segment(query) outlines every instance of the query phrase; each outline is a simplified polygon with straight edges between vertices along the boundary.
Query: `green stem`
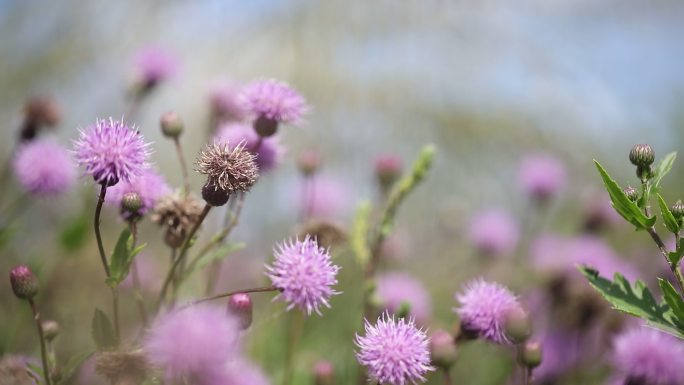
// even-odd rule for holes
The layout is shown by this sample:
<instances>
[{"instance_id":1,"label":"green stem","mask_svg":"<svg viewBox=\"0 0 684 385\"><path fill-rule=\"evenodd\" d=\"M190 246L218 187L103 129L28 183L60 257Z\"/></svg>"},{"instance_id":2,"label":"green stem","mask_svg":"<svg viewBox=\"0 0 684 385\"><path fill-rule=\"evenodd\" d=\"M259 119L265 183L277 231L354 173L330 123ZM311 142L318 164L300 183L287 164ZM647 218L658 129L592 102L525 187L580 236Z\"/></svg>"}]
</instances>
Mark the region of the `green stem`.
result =
<instances>
[{"instance_id":1,"label":"green stem","mask_svg":"<svg viewBox=\"0 0 684 385\"><path fill-rule=\"evenodd\" d=\"M148 324L148 317L145 302L142 293L137 261L138 260L134 259L131 266L131 274L134 291L134 295L138 306L142 322L145 328ZM129 221L129 226L132 237L132 249L136 248L137 240L137 222L133 220Z\"/></svg>"},{"instance_id":2,"label":"green stem","mask_svg":"<svg viewBox=\"0 0 684 385\"><path fill-rule=\"evenodd\" d=\"M443 375L444 385L452 385L453 383L451 377L451 375L449 370L450 369L445 367L445 368L442 369Z\"/></svg>"},{"instance_id":3,"label":"green stem","mask_svg":"<svg viewBox=\"0 0 684 385\"><path fill-rule=\"evenodd\" d=\"M49 368L47 354L45 339L41 321L40 315L33 299L29 299L28 301L31 308L36 325L40 342L41 353L41 357L43 369L43 373L46 385L51 385L50 373Z\"/></svg>"},{"instance_id":4,"label":"green stem","mask_svg":"<svg viewBox=\"0 0 684 385\"><path fill-rule=\"evenodd\" d=\"M204 298L191 302L185 307L196 305L205 302L227 297L237 294L246 293L268 292L275 291L279 291L281 290L274 286L268 286L266 287L261 287L248 289L236 290Z\"/></svg>"},{"instance_id":5,"label":"green stem","mask_svg":"<svg viewBox=\"0 0 684 385\"><path fill-rule=\"evenodd\" d=\"M164 281L157 303L157 309L160 309L165 297L176 270L186 255L193 237L208 214L212 206L208 204L206 204L196 223L188 234L181 247L180 255L178 257L173 263Z\"/></svg>"},{"instance_id":6,"label":"green stem","mask_svg":"<svg viewBox=\"0 0 684 385\"><path fill-rule=\"evenodd\" d=\"M184 193L186 196L190 193L189 175L187 163L184 156L181 144L179 137L174 137L174 143L181 167L182 174L183 178L184 189Z\"/></svg>"},{"instance_id":7,"label":"green stem","mask_svg":"<svg viewBox=\"0 0 684 385\"><path fill-rule=\"evenodd\" d=\"M283 385L291 385L293 380L294 374L295 355L303 332L304 322L303 312L297 311L292 314L289 334L290 340L287 347L284 376Z\"/></svg>"},{"instance_id":8,"label":"green stem","mask_svg":"<svg viewBox=\"0 0 684 385\"><path fill-rule=\"evenodd\" d=\"M102 207L105 201L106 189L107 188L105 184L102 184L95 212L94 223L94 228L99 252L102 264L106 274L106 278L110 278L110 272L105 252L101 234L100 229L100 219Z\"/></svg>"}]
</instances>

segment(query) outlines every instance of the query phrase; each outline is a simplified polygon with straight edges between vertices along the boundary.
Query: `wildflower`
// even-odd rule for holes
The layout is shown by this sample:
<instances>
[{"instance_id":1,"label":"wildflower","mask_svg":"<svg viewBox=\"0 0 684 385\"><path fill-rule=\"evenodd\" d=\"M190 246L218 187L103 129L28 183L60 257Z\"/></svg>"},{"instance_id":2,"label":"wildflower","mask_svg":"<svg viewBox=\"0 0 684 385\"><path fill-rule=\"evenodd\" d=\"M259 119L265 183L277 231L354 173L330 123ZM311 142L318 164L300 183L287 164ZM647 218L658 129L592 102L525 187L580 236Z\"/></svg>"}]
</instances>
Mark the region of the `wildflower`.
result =
<instances>
[{"instance_id":1,"label":"wildflower","mask_svg":"<svg viewBox=\"0 0 684 385\"><path fill-rule=\"evenodd\" d=\"M249 113L240 99L241 87L228 83L218 83L210 92L210 100L211 112L214 120L219 123L224 122L240 122L245 121Z\"/></svg>"},{"instance_id":2,"label":"wildflower","mask_svg":"<svg viewBox=\"0 0 684 385\"><path fill-rule=\"evenodd\" d=\"M95 372L108 379L112 384L135 384L143 382L147 375L148 370L148 364L146 358L141 351L128 351L124 352L118 351L101 351L95 357Z\"/></svg>"},{"instance_id":3,"label":"wildflower","mask_svg":"<svg viewBox=\"0 0 684 385\"><path fill-rule=\"evenodd\" d=\"M244 143L245 149L256 156L255 162L260 172L267 172L272 170L280 164L285 151L278 138L274 136L266 138L260 138L253 128L247 125L240 123L229 123L223 125L219 128L215 137L215 142L222 143Z\"/></svg>"},{"instance_id":4,"label":"wildflower","mask_svg":"<svg viewBox=\"0 0 684 385\"><path fill-rule=\"evenodd\" d=\"M409 274L393 272L395 273L386 273L377 278L377 284L376 293L382 304L390 314L396 314L401 310L403 306L408 305L410 310L408 313L420 323L426 322L429 319L431 310L431 303L430 296L421 282L417 280Z\"/></svg>"},{"instance_id":5,"label":"wildflower","mask_svg":"<svg viewBox=\"0 0 684 385\"><path fill-rule=\"evenodd\" d=\"M310 314L314 311L320 315L320 306L330 307L329 301L330 297L339 293L331 288L337 283L336 276L340 268L333 264L329 252L319 246L316 240L306 236L303 241L284 241L274 249L275 260L272 266L266 266L268 276L275 287L281 290L279 296L289 303L288 311L296 306Z\"/></svg>"},{"instance_id":6,"label":"wildflower","mask_svg":"<svg viewBox=\"0 0 684 385\"><path fill-rule=\"evenodd\" d=\"M142 86L144 90L150 90L160 83L172 77L178 71L178 61L167 52L158 47L147 47L136 53L135 61L136 71Z\"/></svg>"},{"instance_id":7,"label":"wildflower","mask_svg":"<svg viewBox=\"0 0 684 385\"><path fill-rule=\"evenodd\" d=\"M616 371L625 379L624 384L676 385L684 383L684 368L680 360L684 355L684 342L654 329L642 327L629 330L615 337L613 361Z\"/></svg>"},{"instance_id":8,"label":"wildflower","mask_svg":"<svg viewBox=\"0 0 684 385\"><path fill-rule=\"evenodd\" d=\"M321 164L321 156L317 151L313 150L307 150L300 153L297 158L297 165L302 174L307 177L312 175L320 168Z\"/></svg>"},{"instance_id":9,"label":"wildflower","mask_svg":"<svg viewBox=\"0 0 684 385\"><path fill-rule=\"evenodd\" d=\"M458 350L454 338L451 334L443 330L438 330L431 334L429 346L430 348L430 354L432 361L436 366L448 369L456 362Z\"/></svg>"},{"instance_id":10,"label":"wildflower","mask_svg":"<svg viewBox=\"0 0 684 385\"><path fill-rule=\"evenodd\" d=\"M245 87L242 93L242 100L246 108L254 117L254 125L255 129L260 136L265 137L275 134L279 123L288 124L299 124L303 115L308 109L306 102L301 95L287 84L273 79L255 81Z\"/></svg>"},{"instance_id":11,"label":"wildflower","mask_svg":"<svg viewBox=\"0 0 684 385\"><path fill-rule=\"evenodd\" d=\"M146 169L139 175L128 181L123 181L112 187L107 190L107 194L104 202L122 209L123 200L127 193L135 193L139 195L141 206L133 213L122 210L122 217L127 218L134 216L143 216L155 207L158 200L162 197L169 194L171 190L162 176L152 169Z\"/></svg>"},{"instance_id":12,"label":"wildflower","mask_svg":"<svg viewBox=\"0 0 684 385\"><path fill-rule=\"evenodd\" d=\"M202 174L207 175L207 181L202 191L203 198L213 206L220 206L226 203L230 195L236 192L248 192L257 179L259 174L254 155L245 149L245 142L231 148L227 143L215 143L206 146L197 159L197 171Z\"/></svg>"},{"instance_id":13,"label":"wildflower","mask_svg":"<svg viewBox=\"0 0 684 385\"><path fill-rule=\"evenodd\" d=\"M307 217L322 218L328 219L336 217L347 211L350 204L351 198L353 192L349 190L348 184L333 176L320 174L303 181L297 192L298 195L299 211L305 213Z\"/></svg>"},{"instance_id":14,"label":"wildflower","mask_svg":"<svg viewBox=\"0 0 684 385\"><path fill-rule=\"evenodd\" d=\"M477 279L465 285L464 291L455 297L461 305L454 309L460 318L462 330L467 333L472 333L481 338L500 344L511 344L505 333L505 325L508 314L521 306L516 297L505 287L497 283L486 282L482 279Z\"/></svg>"},{"instance_id":15,"label":"wildflower","mask_svg":"<svg viewBox=\"0 0 684 385\"><path fill-rule=\"evenodd\" d=\"M98 119L95 124L84 130L80 130L80 138L74 142L74 150L76 161L85 168L86 173L92 176L96 182L109 187L114 185L121 181L129 181L142 173L147 166L147 162L150 152L148 148L149 144L144 142L142 135L134 129L129 127L123 120L117 121L110 119Z\"/></svg>"},{"instance_id":16,"label":"wildflower","mask_svg":"<svg viewBox=\"0 0 684 385\"><path fill-rule=\"evenodd\" d=\"M183 131L184 127L184 123L180 117L177 113L173 111L169 111L161 116L160 121L160 125L163 135L168 138L176 139L180 136Z\"/></svg>"},{"instance_id":17,"label":"wildflower","mask_svg":"<svg viewBox=\"0 0 684 385\"><path fill-rule=\"evenodd\" d=\"M498 256L512 253L515 249L519 240L519 226L511 216L507 212L495 209L479 212L471 219L468 234L468 238L471 243L477 250L485 255Z\"/></svg>"},{"instance_id":18,"label":"wildflower","mask_svg":"<svg viewBox=\"0 0 684 385\"><path fill-rule=\"evenodd\" d=\"M159 316L151 327L148 335L144 341L144 349L150 362L164 370L167 381L180 380L202 383L204 376L210 375L214 371L236 356L238 351L238 321L229 315L221 308L205 305L197 305L191 307L175 311Z\"/></svg>"},{"instance_id":19,"label":"wildflower","mask_svg":"<svg viewBox=\"0 0 684 385\"><path fill-rule=\"evenodd\" d=\"M522 190L531 197L541 202L546 201L559 193L566 184L566 172L563 163L555 157L544 154L533 154L525 157L520 163L518 173L518 182Z\"/></svg>"},{"instance_id":20,"label":"wildflower","mask_svg":"<svg viewBox=\"0 0 684 385\"><path fill-rule=\"evenodd\" d=\"M243 358L238 357L231 360L225 364L205 374L201 380L197 385L271 385L270 381L261 368Z\"/></svg>"},{"instance_id":21,"label":"wildflower","mask_svg":"<svg viewBox=\"0 0 684 385\"><path fill-rule=\"evenodd\" d=\"M324 360L320 360L315 363L313 367L314 383L316 385L333 385L335 382L335 369L332 363L328 361Z\"/></svg>"},{"instance_id":22,"label":"wildflower","mask_svg":"<svg viewBox=\"0 0 684 385\"><path fill-rule=\"evenodd\" d=\"M365 366L372 381L384 384L397 385L413 384L426 381L424 374L435 369L430 366L430 356L428 348L428 339L424 331L416 327L412 319L407 320L403 318L396 320L385 312L377 321L374 326L365 319L365 336L356 336L355 342L360 350L356 353L357 359L361 365Z\"/></svg>"},{"instance_id":23,"label":"wildflower","mask_svg":"<svg viewBox=\"0 0 684 385\"><path fill-rule=\"evenodd\" d=\"M228 300L228 312L234 316L239 320L239 325L241 330L245 330L251 325L253 316L253 307L251 298L248 293L236 293L238 294L231 295Z\"/></svg>"},{"instance_id":24,"label":"wildflower","mask_svg":"<svg viewBox=\"0 0 684 385\"><path fill-rule=\"evenodd\" d=\"M21 185L27 192L41 196L53 196L64 192L72 186L76 177L75 169L67 150L51 140L35 140L24 144L19 147L13 162L13 169Z\"/></svg>"},{"instance_id":25,"label":"wildflower","mask_svg":"<svg viewBox=\"0 0 684 385\"><path fill-rule=\"evenodd\" d=\"M39 287L39 283L37 278L28 266L24 265L19 265L11 269L10 274L10 281L12 289L17 298L30 300L38 293Z\"/></svg>"},{"instance_id":26,"label":"wildflower","mask_svg":"<svg viewBox=\"0 0 684 385\"><path fill-rule=\"evenodd\" d=\"M155 207L151 218L153 222L166 229L165 236L165 241L170 247L175 248L180 247L183 243L187 235L199 219L202 212L202 206L199 200L192 194L185 195L177 194L162 196Z\"/></svg>"},{"instance_id":27,"label":"wildflower","mask_svg":"<svg viewBox=\"0 0 684 385\"><path fill-rule=\"evenodd\" d=\"M386 190L393 185L396 180L400 177L403 166L401 158L399 156L392 154L384 154L377 157L375 161L375 175L381 186Z\"/></svg>"}]
</instances>

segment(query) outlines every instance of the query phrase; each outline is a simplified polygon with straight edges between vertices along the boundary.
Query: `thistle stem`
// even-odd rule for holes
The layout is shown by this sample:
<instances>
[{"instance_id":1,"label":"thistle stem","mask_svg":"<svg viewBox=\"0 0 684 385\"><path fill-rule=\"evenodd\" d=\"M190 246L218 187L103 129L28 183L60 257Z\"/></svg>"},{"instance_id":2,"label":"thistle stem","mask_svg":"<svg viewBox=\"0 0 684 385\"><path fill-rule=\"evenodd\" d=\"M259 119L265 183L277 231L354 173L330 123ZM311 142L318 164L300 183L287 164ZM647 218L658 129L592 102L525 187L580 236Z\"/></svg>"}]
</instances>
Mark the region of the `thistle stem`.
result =
<instances>
[{"instance_id":1,"label":"thistle stem","mask_svg":"<svg viewBox=\"0 0 684 385\"><path fill-rule=\"evenodd\" d=\"M442 369L443 375L443 379L444 385L451 385L453 384L449 368L444 368Z\"/></svg>"},{"instance_id":2,"label":"thistle stem","mask_svg":"<svg viewBox=\"0 0 684 385\"><path fill-rule=\"evenodd\" d=\"M105 184L102 184L95 212L94 221L94 228L99 252L102 264L106 274L106 278L110 278L110 272L105 252L100 230L100 219L102 207L104 203L107 188Z\"/></svg>"},{"instance_id":3,"label":"thistle stem","mask_svg":"<svg viewBox=\"0 0 684 385\"><path fill-rule=\"evenodd\" d=\"M184 156L181 143L179 137L175 137L174 142L176 150L179 160L183 177L184 192L186 196L190 193L189 175L187 163Z\"/></svg>"},{"instance_id":4,"label":"thistle stem","mask_svg":"<svg viewBox=\"0 0 684 385\"><path fill-rule=\"evenodd\" d=\"M157 309L160 308L166 296L169 286L180 263L185 257L190 246L192 239L213 206L206 204L197 221L185 239L181 247L180 254L173 263L167 274L160 293L157 304Z\"/></svg>"},{"instance_id":5,"label":"thistle stem","mask_svg":"<svg viewBox=\"0 0 684 385\"><path fill-rule=\"evenodd\" d=\"M291 385L293 380L294 374L295 354L302 335L304 324L304 318L302 312L298 311L293 313L291 318L290 331L289 335L290 339L287 348L285 360L285 368L283 385Z\"/></svg>"},{"instance_id":6,"label":"thistle stem","mask_svg":"<svg viewBox=\"0 0 684 385\"><path fill-rule=\"evenodd\" d=\"M131 266L131 274L134 292L143 324L144 327L146 327L148 323L148 317L144 299L142 293L139 273L138 268L137 261L134 259ZM129 221L129 226L132 237L132 249L136 248L137 240L137 222L133 220Z\"/></svg>"},{"instance_id":7,"label":"thistle stem","mask_svg":"<svg viewBox=\"0 0 684 385\"><path fill-rule=\"evenodd\" d=\"M201 303L231 296L236 294L245 293L271 292L272 291L280 291L280 289L274 286L268 286L266 287L262 287L247 289L236 290L204 298L190 302L186 307L196 305Z\"/></svg>"},{"instance_id":8,"label":"thistle stem","mask_svg":"<svg viewBox=\"0 0 684 385\"><path fill-rule=\"evenodd\" d=\"M41 358L43 370L43 373L46 385L51 385L50 373L49 369L46 346L44 334L42 326L40 314L35 303L32 298L28 300L28 301L31 308L36 325L40 342L41 354Z\"/></svg>"}]
</instances>

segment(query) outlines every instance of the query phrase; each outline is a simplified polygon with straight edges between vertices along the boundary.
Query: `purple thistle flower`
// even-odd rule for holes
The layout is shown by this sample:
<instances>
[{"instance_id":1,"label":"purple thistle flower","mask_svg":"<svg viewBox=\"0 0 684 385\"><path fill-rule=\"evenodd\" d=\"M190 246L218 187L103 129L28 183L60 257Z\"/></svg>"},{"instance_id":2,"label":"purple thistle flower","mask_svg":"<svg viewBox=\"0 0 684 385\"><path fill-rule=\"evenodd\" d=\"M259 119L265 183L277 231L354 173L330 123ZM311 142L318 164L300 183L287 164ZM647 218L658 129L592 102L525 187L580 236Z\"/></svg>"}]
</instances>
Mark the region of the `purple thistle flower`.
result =
<instances>
[{"instance_id":1,"label":"purple thistle flower","mask_svg":"<svg viewBox=\"0 0 684 385\"><path fill-rule=\"evenodd\" d=\"M64 192L72 186L76 177L76 172L68 151L58 144L50 140L34 140L20 146L13 161L13 170L21 185L27 192L41 196L53 196Z\"/></svg>"},{"instance_id":2,"label":"purple thistle flower","mask_svg":"<svg viewBox=\"0 0 684 385\"><path fill-rule=\"evenodd\" d=\"M243 91L241 97L245 107L255 118L264 117L275 122L287 124L300 124L303 115L308 111L308 106L304 98L295 90L286 83L272 79L254 81L246 86Z\"/></svg>"},{"instance_id":3,"label":"purple thistle flower","mask_svg":"<svg viewBox=\"0 0 684 385\"><path fill-rule=\"evenodd\" d=\"M289 310L296 306L310 314L314 311L321 316L320 306L330 307L329 301L330 297L340 293L332 289L333 285L337 284L336 276L340 267L333 264L329 252L319 246L316 240L307 235L303 241L285 241L274 248L275 260L272 266L266 266L268 271L267 275L272 281L273 285L282 291L276 298L281 297L289 304L287 308Z\"/></svg>"},{"instance_id":4,"label":"purple thistle flower","mask_svg":"<svg viewBox=\"0 0 684 385\"><path fill-rule=\"evenodd\" d=\"M519 226L509 213L495 209L479 212L471 219L468 234L468 239L477 250L485 255L490 255L497 256L509 254L513 252L518 244L519 236Z\"/></svg>"},{"instance_id":5,"label":"purple thistle flower","mask_svg":"<svg viewBox=\"0 0 684 385\"><path fill-rule=\"evenodd\" d=\"M396 320L385 312L373 326L365 319L365 336L356 335L355 342L360 350L356 354L358 362L367 368L371 380L382 384L401 385L426 381L424 374L435 369L430 366L430 358L427 335L423 330L416 327L413 319L402 319Z\"/></svg>"},{"instance_id":6,"label":"purple thistle flower","mask_svg":"<svg viewBox=\"0 0 684 385\"><path fill-rule=\"evenodd\" d=\"M185 379L201 383L229 360L237 356L239 348L238 340L239 332L237 320L227 314L224 308L205 305L196 305L188 308L178 310L159 316L150 329L148 336L144 339L144 349L151 363L162 368L168 381Z\"/></svg>"},{"instance_id":7,"label":"purple thistle flower","mask_svg":"<svg viewBox=\"0 0 684 385\"><path fill-rule=\"evenodd\" d=\"M85 172L93 177L97 183L113 186L120 181L128 181L141 174L147 166L147 160L150 153L149 144L144 142L142 135L136 130L129 127L123 120L117 121L111 119L98 119L95 124L84 130L79 130L80 134L79 139L73 143L76 162L85 167Z\"/></svg>"},{"instance_id":8,"label":"purple thistle flower","mask_svg":"<svg viewBox=\"0 0 684 385\"><path fill-rule=\"evenodd\" d=\"M410 275L405 273L386 273L377 278L377 287L376 292L383 305L388 312L396 314L405 303L410 306L410 315L416 319L419 323L424 323L429 319L431 310L431 301L430 296L421 282Z\"/></svg>"},{"instance_id":9,"label":"purple thistle flower","mask_svg":"<svg viewBox=\"0 0 684 385\"><path fill-rule=\"evenodd\" d=\"M170 54L166 51L158 47L147 47L137 52L135 59L135 64L137 73L143 83L148 87L152 87L167 79L171 78L177 71L179 66L177 60Z\"/></svg>"},{"instance_id":10,"label":"purple thistle flower","mask_svg":"<svg viewBox=\"0 0 684 385\"><path fill-rule=\"evenodd\" d=\"M215 137L215 142L236 144L244 142L245 149L256 156L255 162L258 167L260 172L267 172L277 167L280 163L285 152L277 137L274 136L263 138L259 141L260 137L251 126L240 123L229 123L223 125L219 128Z\"/></svg>"},{"instance_id":11,"label":"purple thistle flower","mask_svg":"<svg viewBox=\"0 0 684 385\"><path fill-rule=\"evenodd\" d=\"M107 192L105 202L120 208L122 204L122 199L125 194L133 192L139 194L142 204L136 215L142 216L154 208L159 198L171 193L171 190L162 176L152 169L145 169L140 175L129 181L123 181L112 187ZM127 212L121 212L125 218L131 215Z\"/></svg>"},{"instance_id":12,"label":"purple thistle flower","mask_svg":"<svg viewBox=\"0 0 684 385\"><path fill-rule=\"evenodd\" d=\"M220 369L204 377L199 385L270 385L270 380L258 366L242 358L236 358L224 365Z\"/></svg>"},{"instance_id":13,"label":"purple thistle flower","mask_svg":"<svg viewBox=\"0 0 684 385\"><path fill-rule=\"evenodd\" d=\"M566 180L566 171L562 162L558 159L552 156L544 154L527 155L520 163L518 174L518 181L520 186L523 191L533 198L542 201L548 200L559 192L565 186Z\"/></svg>"},{"instance_id":14,"label":"purple thistle flower","mask_svg":"<svg viewBox=\"0 0 684 385\"><path fill-rule=\"evenodd\" d=\"M241 100L241 87L230 83L222 82L215 85L210 91L209 98L212 115L220 122L242 122L246 120L248 116L248 112Z\"/></svg>"},{"instance_id":15,"label":"purple thistle flower","mask_svg":"<svg viewBox=\"0 0 684 385\"><path fill-rule=\"evenodd\" d=\"M684 342L659 331L645 327L638 328L629 330L615 337L613 360L615 368L627 383L658 385L677 385L684 384L684 367L681 360L684 355Z\"/></svg>"},{"instance_id":16,"label":"purple thistle flower","mask_svg":"<svg viewBox=\"0 0 684 385\"><path fill-rule=\"evenodd\" d=\"M349 188L349 184L340 179L330 175L314 175L305 179L299 187L297 193L298 195L299 211L307 214L307 217L312 217L322 219L330 219L338 216L348 211L353 193Z\"/></svg>"},{"instance_id":17,"label":"purple thistle flower","mask_svg":"<svg viewBox=\"0 0 684 385\"><path fill-rule=\"evenodd\" d=\"M499 344L511 344L505 333L505 322L508 312L517 309L521 309L521 305L515 295L505 287L497 283L486 282L482 279L476 279L466 284L463 292L454 296L461 305L453 310L459 315L462 329L466 332L476 334L480 337Z\"/></svg>"}]
</instances>

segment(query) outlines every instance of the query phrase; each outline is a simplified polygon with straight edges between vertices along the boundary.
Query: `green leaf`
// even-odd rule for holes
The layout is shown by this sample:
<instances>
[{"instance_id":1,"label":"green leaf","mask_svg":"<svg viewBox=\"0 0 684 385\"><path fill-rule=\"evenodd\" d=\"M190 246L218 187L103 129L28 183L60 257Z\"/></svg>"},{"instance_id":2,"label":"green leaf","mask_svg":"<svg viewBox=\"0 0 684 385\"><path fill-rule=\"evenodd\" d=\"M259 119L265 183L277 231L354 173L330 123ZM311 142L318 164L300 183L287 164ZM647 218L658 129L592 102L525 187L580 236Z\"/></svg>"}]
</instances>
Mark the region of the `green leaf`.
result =
<instances>
[{"instance_id":1,"label":"green leaf","mask_svg":"<svg viewBox=\"0 0 684 385\"><path fill-rule=\"evenodd\" d=\"M665 225L668 230L676 235L680 232L681 228L679 221L677 221L660 194L656 194L663 219Z\"/></svg>"},{"instance_id":2,"label":"green leaf","mask_svg":"<svg viewBox=\"0 0 684 385\"><path fill-rule=\"evenodd\" d=\"M56 384L65 384L69 383L69 381L84 362L95 353L91 351L77 354L71 357L67 362L62 368L62 379Z\"/></svg>"},{"instance_id":3,"label":"green leaf","mask_svg":"<svg viewBox=\"0 0 684 385\"><path fill-rule=\"evenodd\" d=\"M105 313L96 307L92 322L92 330L91 328L92 337L96 345L99 350L105 350L113 348L117 346L118 342L111 322Z\"/></svg>"},{"instance_id":4,"label":"green leaf","mask_svg":"<svg viewBox=\"0 0 684 385\"><path fill-rule=\"evenodd\" d=\"M676 152L671 152L664 157L659 163L654 171L654 175L652 179L652 186L653 184L652 192L658 193L660 189L660 184L664 176L668 174L672 168L677 154Z\"/></svg>"},{"instance_id":5,"label":"green leaf","mask_svg":"<svg viewBox=\"0 0 684 385\"><path fill-rule=\"evenodd\" d=\"M357 263L364 268L370 260L371 254L368 243L369 227L371 208L370 202L364 200L357 209L351 229L350 242L351 248L355 256Z\"/></svg>"},{"instance_id":6,"label":"green leaf","mask_svg":"<svg viewBox=\"0 0 684 385\"><path fill-rule=\"evenodd\" d=\"M672 318L669 316L670 308L667 303L658 304L654 297L643 282L638 281L632 286L627 279L618 273L615 274L613 282L599 275L598 271L585 266L580 266L580 270L594 288L611 304L614 309L624 312L645 320L651 325L676 336L684 339L684 328L672 322Z\"/></svg>"},{"instance_id":7,"label":"green leaf","mask_svg":"<svg viewBox=\"0 0 684 385\"><path fill-rule=\"evenodd\" d=\"M661 278L658 278L658 282L660 287L663 292L664 300L669 306L674 316L673 324L674 323L681 327L679 328L684 328L684 302L677 291L674 288L670 282Z\"/></svg>"},{"instance_id":8,"label":"green leaf","mask_svg":"<svg viewBox=\"0 0 684 385\"><path fill-rule=\"evenodd\" d=\"M676 250L668 253L668 260L674 265L678 266L684 255L684 238L679 238L679 239L676 246Z\"/></svg>"},{"instance_id":9,"label":"green leaf","mask_svg":"<svg viewBox=\"0 0 684 385\"><path fill-rule=\"evenodd\" d=\"M634 225L638 229L646 229L652 227L656 221L656 217L647 217L641 210L637 204L629 200L625 195L622 189L608 174L598 161L594 160L594 162L602 179L611 199L612 205L621 216L630 223Z\"/></svg>"},{"instance_id":10,"label":"green leaf","mask_svg":"<svg viewBox=\"0 0 684 385\"><path fill-rule=\"evenodd\" d=\"M86 243L91 217L84 215L80 215L67 224L59 236L59 244L67 251L76 251Z\"/></svg>"},{"instance_id":11,"label":"green leaf","mask_svg":"<svg viewBox=\"0 0 684 385\"><path fill-rule=\"evenodd\" d=\"M140 245L133 249L133 237L129 229L125 228L121 233L116 244L110 260L110 277L106 280L107 284L113 287L118 286L128 275L130 267L134 257L146 246L146 244Z\"/></svg>"}]
</instances>

